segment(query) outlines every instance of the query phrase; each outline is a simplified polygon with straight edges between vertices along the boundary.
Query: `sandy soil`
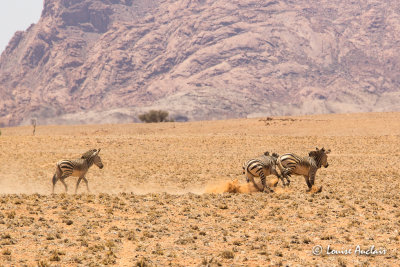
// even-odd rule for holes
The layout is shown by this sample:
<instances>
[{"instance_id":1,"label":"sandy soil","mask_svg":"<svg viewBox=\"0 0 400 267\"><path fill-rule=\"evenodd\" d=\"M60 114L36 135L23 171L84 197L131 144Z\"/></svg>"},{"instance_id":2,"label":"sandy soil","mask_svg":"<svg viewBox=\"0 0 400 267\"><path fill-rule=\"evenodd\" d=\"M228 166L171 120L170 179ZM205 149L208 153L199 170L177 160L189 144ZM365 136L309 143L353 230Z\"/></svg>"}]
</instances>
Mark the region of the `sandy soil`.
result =
<instances>
[{"instance_id":1,"label":"sandy soil","mask_svg":"<svg viewBox=\"0 0 400 267\"><path fill-rule=\"evenodd\" d=\"M400 213L399 209L400 159L400 113L372 113L368 114L306 116L184 123L77 126L38 126L34 137L31 127L3 128L0 143L0 266L51 266L94 266L112 264L123 266L199 266L258 266L273 265L308 266L383 265L392 266L400 264ZM248 193L255 190L245 182L241 167L244 161L265 151L272 151L280 153L292 152L304 155L318 146L333 149L328 159L330 166L317 172L316 187L322 186L321 193L307 193L304 178L294 176L289 188L276 187L274 193ZM102 148L101 155L105 167L101 170L93 166L87 176L92 193L88 194L82 184L77 195L72 194L77 179L73 177L66 179L71 192L64 194L63 184L57 184L55 195L51 195L51 180L56 162L61 159L75 158L91 148ZM382 255L358 255L355 250L358 244L364 251L374 246ZM312 255L312 248L318 245L322 246L322 255ZM331 255L333 251L350 250L350 255ZM269 183L274 184L275 177L269 177Z\"/></svg>"}]
</instances>

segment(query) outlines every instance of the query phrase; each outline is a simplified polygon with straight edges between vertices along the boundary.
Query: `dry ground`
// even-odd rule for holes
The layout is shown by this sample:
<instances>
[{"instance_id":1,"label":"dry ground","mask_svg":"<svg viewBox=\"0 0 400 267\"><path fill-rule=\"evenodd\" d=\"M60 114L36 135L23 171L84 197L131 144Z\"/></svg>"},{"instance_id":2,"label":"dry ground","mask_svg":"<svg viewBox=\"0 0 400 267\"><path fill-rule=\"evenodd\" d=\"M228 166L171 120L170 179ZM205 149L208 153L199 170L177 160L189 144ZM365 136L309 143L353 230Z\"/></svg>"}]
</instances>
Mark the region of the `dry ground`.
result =
<instances>
[{"instance_id":1,"label":"dry ground","mask_svg":"<svg viewBox=\"0 0 400 267\"><path fill-rule=\"evenodd\" d=\"M82 126L38 126L35 137L31 135L31 127L3 128L0 138L0 248L0 266L68 265L93 266L115 264L122 266L151 265L195 266L199 265L246 266L284 265L297 266L322 265L394 266L400 264L400 207L399 195L400 173L400 113L373 113L365 114L287 117L184 123L142 124ZM280 153L293 152L304 155L317 146L333 149L329 157L330 168L318 170L316 183L324 187L320 194L308 194L303 177L293 177L290 188L276 188L276 193L231 194L209 194L206 190L236 179L244 183L241 166L244 161L267 150ZM83 185L77 195L63 193L63 185L57 184L56 195L50 195L55 163L62 158L75 158L90 148L102 148L101 154L105 167L101 170L94 166L87 174L92 193L88 195ZM357 244L365 250L373 246L387 254L371 256L354 255ZM352 249L351 255L327 255L327 245L336 250ZM318 244L324 248L321 256L312 256L312 248ZM72 193L77 178L67 178L67 182Z\"/></svg>"}]
</instances>

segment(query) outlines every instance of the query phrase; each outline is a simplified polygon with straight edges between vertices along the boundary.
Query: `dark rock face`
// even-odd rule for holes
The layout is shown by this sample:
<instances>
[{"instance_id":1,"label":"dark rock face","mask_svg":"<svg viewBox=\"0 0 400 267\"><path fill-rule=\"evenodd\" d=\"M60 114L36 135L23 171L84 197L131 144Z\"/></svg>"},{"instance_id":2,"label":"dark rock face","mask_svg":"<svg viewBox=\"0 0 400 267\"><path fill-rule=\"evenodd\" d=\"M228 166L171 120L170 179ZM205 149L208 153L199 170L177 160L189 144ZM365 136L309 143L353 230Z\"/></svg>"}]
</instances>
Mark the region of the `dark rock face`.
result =
<instances>
[{"instance_id":1,"label":"dark rock face","mask_svg":"<svg viewBox=\"0 0 400 267\"><path fill-rule=\"evenodd\" d=\"M46 0L40 21L23 32L17 32L1 56L0 63L0 125L16 125L29 122L32 117L38 118L39 123L99 123L135 121L139 113L152 109L165 109L172 115L186 120L217 119L252 116L348 112L387 111L400 110L399 42L400 3L396 1L383 1L351 2L341 0L319 1L318 5L305 1L269 1L247 0L242 1L208 0L197 1L113 0Z\"/></svg>"}]
</instances>

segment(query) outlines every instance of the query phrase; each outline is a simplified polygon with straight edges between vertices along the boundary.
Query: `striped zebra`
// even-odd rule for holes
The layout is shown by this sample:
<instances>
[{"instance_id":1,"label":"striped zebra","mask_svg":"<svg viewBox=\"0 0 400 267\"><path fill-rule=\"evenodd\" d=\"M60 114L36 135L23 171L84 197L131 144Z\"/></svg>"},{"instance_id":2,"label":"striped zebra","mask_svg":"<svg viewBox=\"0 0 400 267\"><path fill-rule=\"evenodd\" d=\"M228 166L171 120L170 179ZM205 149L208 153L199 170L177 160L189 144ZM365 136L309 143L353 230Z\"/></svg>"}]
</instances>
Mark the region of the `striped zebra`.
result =
<instances>
[{"instance_id":1,"label":"striped zebra","mask_svg":"<svg viewBox=\"0 0 400 267\"><path fill-rule=\"evenodd\" d=\"M90 192L87 180L85 176L89 168L94 164L101 169L103 168L103 164L99 155L100 149L96 150L95 148L84 153L79 159L71 160L62 160L56 163L56 170L52 180L53 185L52 190L53 195L56 182L59 180L62 182L65 188L65 192L67 192L68 188L64 180L68 177L71 176L79 177L76 186L75 190L75 194L77 193L78 187L82 179L86 183L87 191Z\"/></svg>"},{"instance_id":2,"label":"striped zebra","mask_svg":"<svg viewBox=\"0 0 400 267\"><path fill-rule=\"evenodd\" d=\"M309 151L309 156L303 157L290 153L280 156L277 161L278 168L279 168L282 175L287 181L287 185L291 184L289 178L293 174L299 175L303 175L309 189L314 185L315 177L317 170L323 166L323 167L327 168L329 165L327 160L327 156L331 151L330 149L326 150L324 148L320 149L316 148L316 151Z\"/></svg>"},{"instance_id":3,"label":"striped zebra","mask_svg":"<svg viewBox=\"0 0 400 267\"><path fill-rule=\"evenodd\" d=\"M282 180L282 177L277 173L276 168L276 163L279 155L273 152L272 155L269 155L269 152L265 152L263 155L257 158L251 159L247 161L243 164L243 173L246 177L246 180L249 184L250 179L254 185L258 190L262 192L266 189L270 192L274 191L266 185L266 176L271 175L275 175ZM253 177L260 177L263 186L261 189L255 181Z\"/></svg>"}]
</instances>

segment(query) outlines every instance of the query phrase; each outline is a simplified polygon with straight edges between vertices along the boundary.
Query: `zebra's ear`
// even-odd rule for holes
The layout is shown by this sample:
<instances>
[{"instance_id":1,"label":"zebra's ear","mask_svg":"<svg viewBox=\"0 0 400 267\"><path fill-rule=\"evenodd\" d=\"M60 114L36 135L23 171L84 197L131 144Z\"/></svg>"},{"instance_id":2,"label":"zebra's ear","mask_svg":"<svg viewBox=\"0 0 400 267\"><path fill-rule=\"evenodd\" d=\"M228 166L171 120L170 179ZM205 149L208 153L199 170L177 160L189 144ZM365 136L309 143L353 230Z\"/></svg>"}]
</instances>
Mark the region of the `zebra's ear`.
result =
<instances>
[{"instance_id":1,"label":"zebra's ear","mask_svg":"<svg viewBox=\"0 0 400 267\"><path fill-rule=\"evenodd\" d=\"M327 154L331 152L331 149L329 149L324 153Z\"/></svg>"},{"instance_id":2,"label":"zebra's ear","mask_svg":"<svg viewBox=\"0 0 400 267\"><path fill-rule=\"evenodd\" d=\"M101 149L102 148L99 148L97 153L99 153Z\"/></svg>"},{"instance_id":3,"label":"zebra's ear","mask_svg":"<svg viewBox=\"0 0 400 267\"><path fill-rule=\"evenodd\" d=\"M265 156L269 156L269 151L267 151L265 152L264 153Z\"/></svg>"},{"instance_id":4,"label":"zebra's ear","mask_svg":"<svg viewBox=\"0 0 400 267\"><path fill-rule=\"evenodd\" d=\"M318 147L316 147L316 151L319 151Z\"/></svg>"}]
</instances>

